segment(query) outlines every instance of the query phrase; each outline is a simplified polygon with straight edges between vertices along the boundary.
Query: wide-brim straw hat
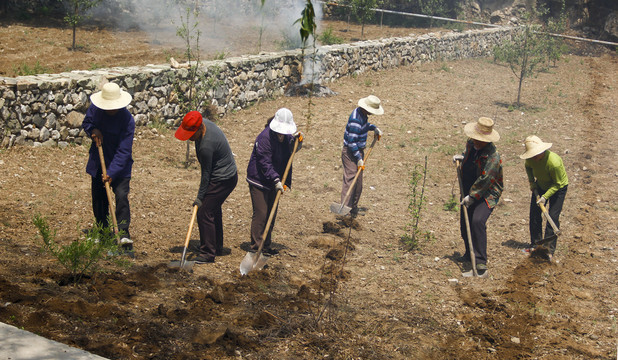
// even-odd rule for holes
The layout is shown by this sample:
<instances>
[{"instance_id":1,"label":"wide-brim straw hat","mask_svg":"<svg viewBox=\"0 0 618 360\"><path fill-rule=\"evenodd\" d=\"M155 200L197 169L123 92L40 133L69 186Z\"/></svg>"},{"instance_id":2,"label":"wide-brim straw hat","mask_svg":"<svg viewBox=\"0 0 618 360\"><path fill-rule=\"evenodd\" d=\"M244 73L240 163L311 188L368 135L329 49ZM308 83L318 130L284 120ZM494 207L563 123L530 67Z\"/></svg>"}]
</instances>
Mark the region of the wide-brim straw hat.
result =
<instances>
[{"instance_id":1,"label":"wide-brim straw hat","mask_svg":"<svg viewBox=\"0 0 618 360\"><path fill-rule=\"evenodd\" d=\"M293 114L289 109L285 108L280 108L276 113L273 119L270 123L269 126L271 130L277 133L285 135L290 135L296 133L297 127L293 119Z\"/></svg>"},{"instance_id":2,"label":"wide-brim straw hat","mask_svg":"<svg viewBox=\"0 0 618 360\"><path fill-rule=\"evenodd\" d=\"M114 110L123 108L130 104L132 100L132 96L127 92L123 90L115 83L110 82L103 85L102 90L91 95L90 99L93 104L98 108L104 110Z\"/></svg>"},{"instance_id":3,"label":"wide-brim straw hat","mask_svg":"<svg viewBox=\"0 0 618 360\"><path fill-rule=\"evenodd\" d=\"M382 108L380 99L376 96L370 94L368 97L362 98L358 101L358 106L362 108L371 114L376 115L382 115L384 112L383 108Z\"/></svg>"},{"instance_id":4,"label":"wide-brim straw hat","mask_svg":"<svg viewBox=\"0 0 618 360\"><path fill-rule=\"evenodd\" d=\"M553 144L544 142L538 137L534 135L530 135L525 139L524 143L526 150L524 153L519 156L522 159L528 159L540 154L551 148Z\"/></svg>"},{"instance_id":5,"label":"wide-brim straw hat","mask_svg":"<svg viewBox=\"0 0 618 360\"><path fill-rule=\"evenodd\" d=\"M476 140L486 142L495 142L499 140L500 136L498 132L493 129L494 121L490 118L485 117L481 117L477 122L469 123L465 125L464 129L464 133L469 137Z\"/></svg>"}]
</instances>

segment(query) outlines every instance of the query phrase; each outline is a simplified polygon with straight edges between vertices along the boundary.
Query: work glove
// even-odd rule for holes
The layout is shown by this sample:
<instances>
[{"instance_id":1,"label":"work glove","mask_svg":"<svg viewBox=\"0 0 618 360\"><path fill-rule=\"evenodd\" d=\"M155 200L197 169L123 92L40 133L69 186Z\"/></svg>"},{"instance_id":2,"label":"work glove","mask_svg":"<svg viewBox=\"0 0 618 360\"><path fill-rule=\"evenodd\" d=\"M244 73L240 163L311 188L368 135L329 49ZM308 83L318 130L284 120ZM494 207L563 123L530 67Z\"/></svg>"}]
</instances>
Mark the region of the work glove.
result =
<instances>
[{"instance_id":1,"label":"work glove","mask_svg":"<svg viewBox=\"0 0 618 360\"><path fill-rule=\"evenodd\" d=\"M302 133L299 131L293 134L294 139L295 138L298 137L298 145L296 151L300 151L302 149L303 143L304 138Z\"/></svg>"},{"instance_id":2,"label":"work glove","mask_svg":"<svg viewBox=\"0 0 618 360\"><path fill-rule=\"evenodd\" d=\"M464 157L462 154L457 154L453 156L453 162L456 163L458 162L456 161L458 161L462 162Z\"/></svg>"},{"instance_id":3,"label":"work glove","mask_svg":"<svg viewBox=\"0 0 618 360\"><path fill-rule=\"evenodd\" d=\"M202 206L202 201L196 198L192 205L192 207L197 206L198 206L198 208Z\"/></svg>"},{"instance_id":4,"label":"work glove","mask_svg":"<svg viewBox=\"0 0 618 360\"><path fill-rule=\"evenodd\" d=\"M460 205L467 207L471 206L474 202L474 201L475 200L468 195L467 196L466 195L462 201L461 201Z\"/></svg>"},{"instance_id":5,"label":"work glove","mask_svg":"<svg viewBox=\"0 0 618 360\"><path fill-rule=\"evenodd\" d=\"M275 185L275 189L278 191L284 192L285 189L284 186L281 181L278 181Z\"/></svg>"},{"instance_id":6,"label":"work glove","mask_svg":"<svg viewBox=\"0 0 618 360\"><path fill-rule=\"evenodd\" d=\"M363 159L359 159L361 160L358 160L357 164L357 168L360 169L364 170L365 168L364 164L364 160Z\"/></svg>"},{"instance_id":7,"label":"work glove","mask_svg":"<svg viewBox=\"0 0 618 360\"><path fill-rule=\"evenodd\" d=\"M378 138L379 141L383 133L382 132L377 126L374 130L374 133Z\"/></svg>"},{"instance_id":8,"label":"work glove","mask_svg":"<svg viewBox=\"0 0 618 360\"><path fill-rule=\"evenodd\" d=\"M542 196L538 198L536 203L540 206L541 205L546 206L547 202L547 199L544 197Z\"/></svg>"}]
</instances>

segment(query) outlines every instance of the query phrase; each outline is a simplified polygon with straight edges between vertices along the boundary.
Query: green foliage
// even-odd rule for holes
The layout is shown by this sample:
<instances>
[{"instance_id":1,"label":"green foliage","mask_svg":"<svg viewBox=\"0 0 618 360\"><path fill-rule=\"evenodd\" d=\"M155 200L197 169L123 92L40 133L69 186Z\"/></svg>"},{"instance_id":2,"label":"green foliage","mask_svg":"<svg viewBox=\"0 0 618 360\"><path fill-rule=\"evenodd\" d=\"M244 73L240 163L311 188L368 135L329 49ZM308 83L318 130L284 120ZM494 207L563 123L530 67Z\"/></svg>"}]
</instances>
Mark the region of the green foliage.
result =
<instances>
[{"instance_id":1,"label":"green foliage","mask_svg":"<svg viewBox=\"0 0 618 360\"><path fill-rule=\"evenodd\" d=\"M69 271L73 282L78 283L84 276L96 273L102 271L98 264L103 260L111 260L120 265L124 264L121 260L116 258L123 252L117 241L122 234L114 234L111 227L103 227L97 224L87 235L85 239L79 239L72 242L68 245L64 245L58 244L55 240L56 230L52 231L49 226L46 219L39 214L36 214L33 219L33 223L37 228L42 239L44 249L57 259L59 263Z\"/></svg>"},{"instance_id":2,"label":"green foliage","mask_svg":"<svg viewBox=\"0 0 618 360\"><path fill-rule=\"evenodd\" d=\"M71 9L69 13L64 17L64 21L72 28L72 45L71 50L77 50L76 39L76 33L77 25L81 23L87 16L85 14L88 10L94 7L99 4L103 0L67 0Z\"/></svg>"},{"instance_id":3,"label":"green foliage","mask_svg":"<svg viewBox=\"0 0 618 360\"><path fill-rule=\"evenodd\" d=\"M43 73L47 73L51 70L50 69L40 64L40 63L38 59L32 68L28 64L24 63L18 66L13 66L13 72L18 76L23 76L34 75Z\"/></svg>"},{"instance_id":4,"label":"green foliage","mask_svg":"<svg viewBox=\"0 0 618 360\"><path fill-rule=\"evenodd\" d=\"M459 211L459 203L456 198L454 194L452 194L448 201L443 205L443 210L446 211L451 211L455 212Z\"/></svg>"},{"instance_id":5,"label":"green foliage","mask_svg":"<svg viewBox=\"0 0 618 360\"><path fill-rule=\"evenodd\" d=\"M324 45L340 44L344 42L344 39L336 36L333 32L333 29L330 25L319 35L318 40Z\"/></svg>"},{"instance_id":6,"label":"green foliage","mask_svg":"<svg viewBox=\"0 0 618 360\"><path fill-rule=\"evenodd\" d=\"M295 24L300 22L300 28L299 30L303 46L303 51L306 46L307 41L310 35L315 39L315 33L317 26L315 22L315 12L311 0L306 0L306 4L304 8L301 13L301 17L295 21Z\"/></svg>"},{"instance_id":7,"label":"green foliage","mask_svg":"<svg viewBox=\"0 0 618 360\"><path fill-rule=\"evenodd\" d=\"M427 173L427 156L425 156L425 161L424 166L417 164L414 166L409 183L409 189L410 189L408 210L412 218L405 227L405 233L401 236L400 240L407 251L420 250L425 243L434 239L433 233L419 229L419 222L424 204L426 199L424 194L425 190L425 184Z\"/></svg>"},{"instance_id":8,"label":"green foliage","mask_svg":"<svg viewBox=\"0 0 618 360\"><path fill-rule=\"evenodd\" d=\"M226 58L227 56L226 52L224 51L220 51L222 52L216 52L214 56L213 55L213 60L222 60Z\"/></svg>"}]
</instances>

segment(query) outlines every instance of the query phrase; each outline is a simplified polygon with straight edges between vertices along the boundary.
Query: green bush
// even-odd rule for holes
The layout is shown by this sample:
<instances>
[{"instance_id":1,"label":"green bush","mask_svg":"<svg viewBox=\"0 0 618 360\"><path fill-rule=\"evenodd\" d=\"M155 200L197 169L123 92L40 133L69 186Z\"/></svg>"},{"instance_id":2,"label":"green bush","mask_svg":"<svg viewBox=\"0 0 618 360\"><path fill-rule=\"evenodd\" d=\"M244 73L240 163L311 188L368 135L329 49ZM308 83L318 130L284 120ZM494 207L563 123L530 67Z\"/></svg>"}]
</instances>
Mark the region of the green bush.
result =
<instances>
[{"instance_id":1,"label":"green bush","mask_svg":"<svg viewBox=\"0 0 618 360\"><path fill-rule=\"evenodd\" d=\"M21 63L23 64L17 66L13 66L13 72L18 76L23 76L34 75L44 73L48 73L50 70L46 67L40 64L41 63L37 60L33 67L31 67L27 64L25 63Z\"/></svg>"},{"instance_id":2,"label":"green bush","mask_svg":"<svg viewBox=\"0 0 618 360\"><path fill-rule=\"evenodd\" d=\"M43 243L43 249L52 255L64 267L70 272L71 279L74 283L78 283L86 275L90 275L102 271L99 265L102 260L111 260L118 265L127 265L122 259L117 257L123 253L120 245L118 245L118 239L122 234L114 234L111 227L103 227L97 224L89 231L85 239L79 239L74 241L67 245L58 244L55 239L56 231L51 231L46 219L38 214L33 217L33 223L37 227Z\"/></svg>"},{"instance_id":3,"label":"green bush","mask_svg":"<svg viewBox=\"0 0 618 360\"><path fill-rule=\"evenodd\" d=\"M318 40L324 45L340 44L344 42L343 38L341 38L333 34L333 30L332 26L329 26L319 35Z\"/></svg>"}]
</instances>

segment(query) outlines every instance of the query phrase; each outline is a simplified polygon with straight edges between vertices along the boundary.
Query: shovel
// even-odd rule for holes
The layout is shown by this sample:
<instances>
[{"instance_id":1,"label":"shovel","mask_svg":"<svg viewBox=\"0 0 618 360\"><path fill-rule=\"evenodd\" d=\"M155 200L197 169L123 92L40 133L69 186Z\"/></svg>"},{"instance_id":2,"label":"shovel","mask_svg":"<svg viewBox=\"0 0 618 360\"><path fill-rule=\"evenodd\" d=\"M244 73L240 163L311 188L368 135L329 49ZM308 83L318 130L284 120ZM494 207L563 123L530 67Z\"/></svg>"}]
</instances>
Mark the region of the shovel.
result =
<instances>
[{"instance_id":1,"label":"shovel","mask_svg":"<svg viewBox=\"0 0 618 360\"><path fill-rule=\"evenodd\" d=\"M173 268L191 269L195 262L193 261L186 261L186 253L191 235L192 231L195 221L198 209L197 204L193 207L191 219L188 231L186 237L184 245L182 256L180 261L173 261L168 264L168 267Z\"/></svg>"},{"instance_id":2,"label":"shovel","mask_svg":"<svg viewBox=\"0 0 618 360\"><path fill-rule=\"evenodd\" d=\"M350 213L351 209L350 207L345 205L345 204L349 198L359 176L364 167L359 167L353 180L341 204L337 203L332 203L330 206L330 211L338 215L344 216ZM375 144L379 137L378 135L374 135L373 140L363 160L365 164Z\"/></svg>"},{"instance_id":3,"label":"shovel","mask_svg":"<svg viewBox=\"0 0 618 360\"><path fill-rule=\"evenodd\" d=\"M546 247L544 246L556 240L559 233L560 233L560 229L556 225L553 220L549 215L547 208L543 204L539 202L538 205L542 211L542 215L550 225L555 233L548 237L546 237L535 245ZM541 198L539 196L535 189L535 193L537 201Z\"/></svg>"},{"instance_id":4,"label":"shovel","mask_svg":"<svg viewBox=\"0 0 618 360\"><path fill-rule=\"evenodd\" d=\"M104 182L105 187L109 205L109 210L111 214L112 220L113 222L114 234L117 234L118 230L117 221L114 208L110 185L108 182ZM98 149L102 171L103 177L107 177L106 167L105 163L103 150L100 141L95 140Z\"/></svg>"},{"instance_id":5,"label":"shovel","mask_svg":"<svg viewBox=\"0 0 618 360\"><path fill-rule=\"evenodd\" d=\"M472 242L471 234L468 215L467 208L464 204L464 208L463 211L466 228L467 239L472 267L472 271L463 273L463 277L470 277L470 275L474 276L478 276L476 265L474 249ZM460 200L463 200L463 187L461 169L460 161L458 160L456 164L457 166L457 172L460 190Z\"/></svg>"},{"instance_id":6,"label":"shovel","mask_svg":"<svg viewBox=\"0 0 618 360\"><path fill-rule=\"evenodd\" d=\"M262 240L256 253L247 252L240 265L240 271L241 275L245 275L254 270L261 270L267 262L267 258L262 253L263 248L269 230L282 193L282 192L278 190L271 210L262 236ZM299 139L300 138L296 137L293 150L285 169L281 182L284 184L287 179L288 174L292 164L293 159L298 147Z\"/></svg>"}]
</instances>

